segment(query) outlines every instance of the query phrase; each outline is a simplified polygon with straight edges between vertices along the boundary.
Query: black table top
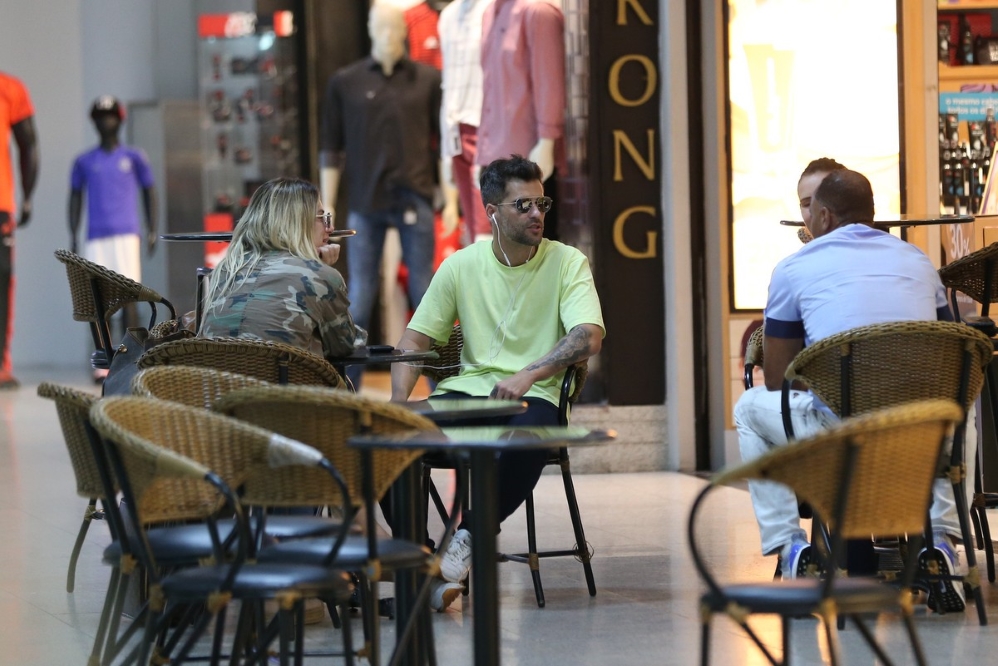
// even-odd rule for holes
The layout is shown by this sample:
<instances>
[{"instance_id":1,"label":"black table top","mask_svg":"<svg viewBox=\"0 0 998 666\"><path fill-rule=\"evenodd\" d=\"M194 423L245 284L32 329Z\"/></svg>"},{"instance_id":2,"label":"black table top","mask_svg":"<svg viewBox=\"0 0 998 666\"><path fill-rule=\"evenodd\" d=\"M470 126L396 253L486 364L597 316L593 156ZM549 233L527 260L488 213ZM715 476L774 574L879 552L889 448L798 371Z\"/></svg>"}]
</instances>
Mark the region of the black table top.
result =
<instances>
[{"instance_id":1,"label":"black table top","mask_svg":"<svg viewBox=\"0 0 998 666\"><path fill-rule=\"evenodd\" d=\"M559 447L596 445L616 438L616 431L599 429L593 430L580 426L517 427L501 426L446 427L439 431L411 431L373 435L362 435L351 437L348 441L349 446L359 448L420 449L467 451L478 449L496 450L505 449L547 449Z\"/></svg>"},{"instance_id":2,"label":"black table top","mask_svg":"<svg viewBox=\"0 0 998 666\"><path fill-rule=\"evenodd\" d=\"M167 241L179 241L202 242L214 241L225 242L231 241L232 235L232 231L218 232L211 232L204 231L200 232L185 232L162 234L158 238ZM342 238L356 235L356 230L350 229L327 231L329 238Z\"/></svg>"},{"instance_id":3,"label":"black table top","mask_svg":"<svg viewBox=\"0 0 998 666\"><path fill-rule=\"evenodd\" d=\"M418 414L425 416L436 423L476 418L487 418L518 415L526 411L528 403L517 400L498 400L483 398L466 398L444 399L431 397L427 400L411 401L400 404Z\"/></svg>"},{"instance_id":4,"label":"black table top","mask_svg":"<svg viewBox=\"0 0 998 666\"><path fill-rule=\"evenodd\" d=\"M380 346L373 346L356 349L351 355L339 357L325 357L331 364L344 366L351 365L365 365L384 364L402 362L415 362L429 360L438 360L439 354L434 351L422 351L402 350Z\"/></svg>"}]
</instances>

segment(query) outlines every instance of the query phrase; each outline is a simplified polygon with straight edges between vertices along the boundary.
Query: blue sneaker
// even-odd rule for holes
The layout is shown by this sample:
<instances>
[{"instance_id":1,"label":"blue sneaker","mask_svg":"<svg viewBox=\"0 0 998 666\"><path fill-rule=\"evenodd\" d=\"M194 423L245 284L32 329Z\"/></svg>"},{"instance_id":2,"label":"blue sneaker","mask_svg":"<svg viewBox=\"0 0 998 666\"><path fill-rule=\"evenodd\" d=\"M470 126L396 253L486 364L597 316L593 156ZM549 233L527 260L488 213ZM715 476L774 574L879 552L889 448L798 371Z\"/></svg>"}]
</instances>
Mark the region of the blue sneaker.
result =
<instances>
[{"instance_id":1,"label":"blue sneaker","mask_svg":"<svg viewBox=\"0 0 998 666\"><path fill-rule=\"evenodd\" d=\"M963 612L965 608L965 594L962 579L953 580L954 576L965 576L967 571L947 534L934 534L932 549L922 549L919 554L918 563L919 574L928 588L927 605L929 609L943 614L949 612Z\"/></svg>"},{"instance_id":2,"label":"blue sneaker","mask_svg":"<svg viewBox=\"0 0 998 666\"><path fill-rule=\"evenodd\" d=\"M808 577L809 573L808 569L812 562L812 552L810 544L807 541L795 539L785 546L780 552L782 579L787 580Z\"/></svg>"}]
</instances>

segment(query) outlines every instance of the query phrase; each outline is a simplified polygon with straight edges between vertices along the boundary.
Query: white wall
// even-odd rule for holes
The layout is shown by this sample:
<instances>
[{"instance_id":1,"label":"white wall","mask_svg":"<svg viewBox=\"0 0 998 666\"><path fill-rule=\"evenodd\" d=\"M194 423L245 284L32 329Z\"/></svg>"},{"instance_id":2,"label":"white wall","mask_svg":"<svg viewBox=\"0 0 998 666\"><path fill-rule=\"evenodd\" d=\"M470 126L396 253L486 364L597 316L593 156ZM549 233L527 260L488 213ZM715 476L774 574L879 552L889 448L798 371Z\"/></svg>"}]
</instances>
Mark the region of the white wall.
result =
<instances>
[{"instance_id":1,"label":"white wall","mask_svg":"<svg viewBox=\"0 0 998 666\"><path fill-rule=\"evenodd\" d=\"M12 352L15 374L22 365L47 365L86 364L89 354L89 335L84 324L73 322L65 271L52 255L55 249L65 247L68 239L66 213L68 170L74 155L85 139L85 128L79 108L83 95L83 53L80 27L82 2L78 0L0 0L0 68L22 79L29 88L35 108L35 118L40 144L40 174L33 198L34 214L29 226L16 232L15 276L16 284L14 333Z\"/></svg>"},{"instance_id":2,"label":"white wall","mask_svg":"<svg viewBox=\"0 0 998 666\"><path fill-rule=\"evenodd\" d=\"M126 102L149 101L163 96L186 97L195 95L195 0L0 0L0 68L22 79L29 88L35 108L41 155L40 175L34 196L34 216L29 227L18 231L15 263L16 297L12 352L14 368L33 366L87 366L92 344L87 326L73 321L65 272L52 253L69 245L67 210L70 167L75 156L98 141L88 115L90 104L99 94L112 94ZM154 288L163 288L165 252L161 246L154 261L144 261L144 281ZM127 124L121 137L127 141Z\"/></svg>"}]
</instances>

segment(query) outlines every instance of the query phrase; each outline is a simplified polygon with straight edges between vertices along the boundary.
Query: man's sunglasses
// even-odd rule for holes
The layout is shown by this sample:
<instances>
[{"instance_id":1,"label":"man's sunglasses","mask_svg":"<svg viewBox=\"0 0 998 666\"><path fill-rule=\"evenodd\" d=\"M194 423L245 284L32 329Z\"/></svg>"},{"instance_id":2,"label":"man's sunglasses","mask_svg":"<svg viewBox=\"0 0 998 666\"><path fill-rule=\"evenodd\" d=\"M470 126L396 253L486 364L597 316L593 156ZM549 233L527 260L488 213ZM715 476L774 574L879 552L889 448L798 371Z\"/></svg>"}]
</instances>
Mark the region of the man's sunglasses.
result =
<instances>
[{"instance_id":1,"label":"man's sunglasses","mask_svg":"<svg viewBox=\"0 0 998 666\"><path fill-rule=\"evenodd\" d=\"M543 196L541 197L519 198L511 202L498 203L497 206L510 205L515 206L518 213L525 214L529 212L532 205L536 205L539 212L544 213L548 212L551 208L553 204L553 199L549 197Z\"/></svg>"}]
</instances>

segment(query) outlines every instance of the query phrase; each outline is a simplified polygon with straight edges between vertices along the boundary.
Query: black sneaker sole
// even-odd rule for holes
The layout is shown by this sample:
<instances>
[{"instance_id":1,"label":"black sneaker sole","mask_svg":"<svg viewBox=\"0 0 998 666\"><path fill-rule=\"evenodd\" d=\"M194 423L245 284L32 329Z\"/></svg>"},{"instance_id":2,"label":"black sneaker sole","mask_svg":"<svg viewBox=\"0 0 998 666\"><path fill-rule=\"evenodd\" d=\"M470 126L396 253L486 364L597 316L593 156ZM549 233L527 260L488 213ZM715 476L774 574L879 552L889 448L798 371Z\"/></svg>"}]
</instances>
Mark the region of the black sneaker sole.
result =
<instances>
[{"instance_id":1,"label":"black sneaker sole","mask_svg":"<svg viewBox=\"0 0 998 666\"><path fill-rule=\"evenodd\" d=\"M926 577L922 582L928 586L928 594L927 605L930 610L943 614L951 612L963 612L965 608L965 602L956 590L955 585L963 585L962 581L950 579L928 579L929 576L948 575L953 575L946 557L941 551L934 548L925 551L918 556L918 572Z\"/></svg>"}]
</instances>

